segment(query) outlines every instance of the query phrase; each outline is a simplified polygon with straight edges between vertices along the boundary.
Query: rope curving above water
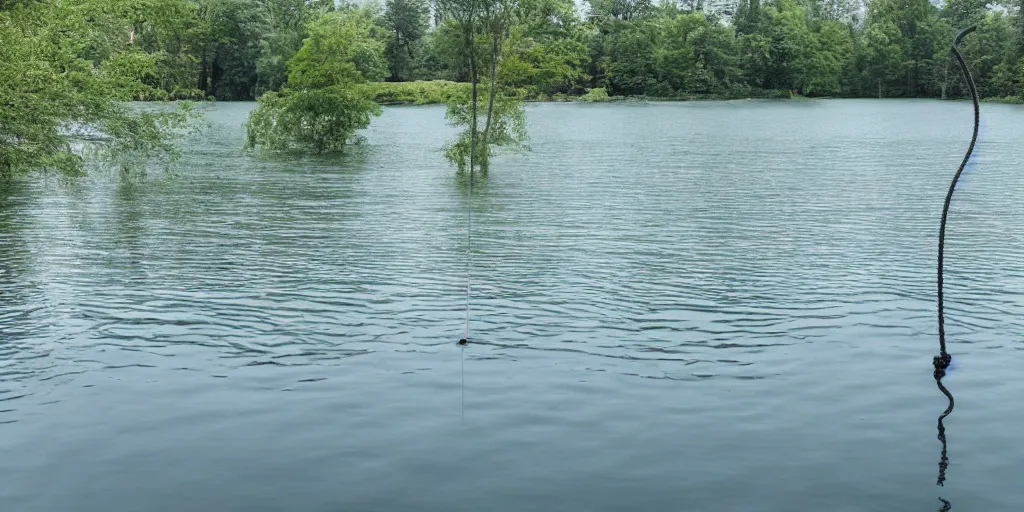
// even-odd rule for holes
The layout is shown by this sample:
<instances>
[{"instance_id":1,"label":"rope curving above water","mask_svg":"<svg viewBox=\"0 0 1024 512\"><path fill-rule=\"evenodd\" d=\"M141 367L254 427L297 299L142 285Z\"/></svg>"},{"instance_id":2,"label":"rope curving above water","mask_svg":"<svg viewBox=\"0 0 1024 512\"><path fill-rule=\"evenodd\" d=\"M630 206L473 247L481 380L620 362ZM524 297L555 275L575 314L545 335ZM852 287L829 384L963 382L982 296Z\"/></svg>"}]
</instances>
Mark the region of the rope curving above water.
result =
<instances>
[{"instance_id":1,"label":"rope curving above water","mask_svg":"<svg viewBox=\"0 0 1024 512\"><path fill-rule=\"evenodd\" d=\"M951 183L945 198L940 227L938 250L937 282L938 286L938 316L940 351L941 355L948 357L946 346L944 324L943 262L944 250L944 242L948 213L954 191L960 177L966 166L976 144L979 128L980 110L977 90L972 76L957 45L964 36L974 31L976 27L972 26L959 33L951 46L951 50L961 69L972 96L974 111L974 120L973 133L970 145Z\"/></svg>"},{"instance_id":2,"label":"rope curving above water","mask_svg":"<svg viewBox=\"0 0 1024 512\"><path fill-rule=\"evenodd\" d=\"M944 486L945 472L949 463L947 455L947 445L943 421L954 409L954 398L942 381L951 362L951 357L947 351L944 323L944 298L943 287L944 241L949 208L957 183L969 160L977 141L980 119L980 109L978 95L975 83L962 55L957 46L963 37L974 31L977 27L973 26L959 32L951 46L951 51L958 63L971 94L974 111L974 121L972 139L965 155L953 178L945 198L940 227L938 246L937 273L937 301L940 353L933 358L934 376L938 389L948 398L948 407L938 418L938 438L942 444L942 448L937 485ZM942 511L948 511L951 507L949 501L939 498L943 503Z\"/></svg>"}]
</instances>

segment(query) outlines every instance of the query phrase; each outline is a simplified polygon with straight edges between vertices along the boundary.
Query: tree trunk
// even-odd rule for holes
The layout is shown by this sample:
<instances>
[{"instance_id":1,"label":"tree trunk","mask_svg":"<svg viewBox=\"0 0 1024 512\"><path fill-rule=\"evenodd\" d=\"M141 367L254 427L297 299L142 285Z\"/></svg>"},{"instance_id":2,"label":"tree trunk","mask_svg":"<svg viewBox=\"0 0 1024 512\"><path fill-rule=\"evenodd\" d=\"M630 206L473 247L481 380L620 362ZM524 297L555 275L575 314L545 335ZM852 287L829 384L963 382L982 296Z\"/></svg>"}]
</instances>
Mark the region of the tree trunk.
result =
<instances>
[{"instance_id":1,"label":"tree trunk","mask_svg":"<svg viewBox=\"0 0 1024 512\"><path fill-rule=\"evenodd\" d=\"M490 131L493 117L496 97L496 74L497 64L500 53L500 46L501 30L499 27L492 36L491 62L488 109L483 137L483 143L485 148L484 152L487 157L482 161L481 169L486 172L489 161L489 153L488 148Z\"/></svg>"},{"instance_id":2,"label":"tree trunk","mask_svg":"<svg viewBox=\"0 0 1024 512\"><path fill-rule=\"evenodd\" d=\"M208 73L208 61L205 52L204 53L201 60L201 66L198 87L198 89L204 92L204 94L208 94L208 84L209 80Z\"/></svg>"},{"instance_id":3,"label":"tree trunk","mask_svg":"<svg viewBox=\"0 0 1024 512\"><path fill-rule=\"evenodd\" d=\"M471 142L469 159L470 169L470 177L472 178L475 166L477 137L478 89L479 77L476 60L475 29L475 2L473 2L468 19L468 26L466 32L470 61L471 99L471 118L470 122Z\"/></svg>"},{"instance_id":4,"label":"tree trunk","mask_svg":"<svg viewBox=\"0 0 1024 512\"><path fill-rule=\"evenodd\" d=\"M947 94L948 78L949 68L948 63L944 68L943 80L941 84L941 99L943 100L947 99Z\"/></svg>"},{"instance_id":5,"label":"tree trunk","mask_svg":"<svg viewBox=\"0 0 1024 512\"><path fill-rule=\"evenodd\" d=\"M471 56L471 73L472 87L470 131L471 129L471 143L469 160L470 164L470 174L472 175L475 165L476 149L477 145L478 103L478 87L479 77L475 68L475 56Z\"/></svg>"},{"instance_id":6,"label":"tree trunk","mask_svg":"<svg viewBox=\"0 0 1024 512\"><path fill-rule=\"evenodd\" d=\"M883 96L882 95L882 83L881 79L878 79L877 84L878 82L878 97L880 100Z\"/></svg>"}]
</instances>

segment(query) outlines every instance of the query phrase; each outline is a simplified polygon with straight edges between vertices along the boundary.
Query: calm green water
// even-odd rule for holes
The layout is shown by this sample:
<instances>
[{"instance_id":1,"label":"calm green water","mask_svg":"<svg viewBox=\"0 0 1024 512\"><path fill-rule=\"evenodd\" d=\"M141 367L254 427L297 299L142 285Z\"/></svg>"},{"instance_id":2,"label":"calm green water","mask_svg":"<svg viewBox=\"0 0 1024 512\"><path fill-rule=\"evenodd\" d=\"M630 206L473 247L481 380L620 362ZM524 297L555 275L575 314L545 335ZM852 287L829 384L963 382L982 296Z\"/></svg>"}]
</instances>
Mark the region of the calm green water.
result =
<instances>
[{"instance_id":1,"label":"calm green water","mask_svg":"<svg viewBox=\"0 0 1024 512\"><path fill-rule=\"evenodd\" d=\"M931 377L931 358L937 351L934 293L935 244L942 199L970 135L971 106L955 102L858 100L530 106L531 154L501 158L471 199L436 149L451 135L440 108L388 108L367 133L369 143L345 158L270 163L241 154L242 123L251 104L220 104L210 109L211 130L190 142L180 174L128 187L113 177L13 186L0 193L0 507L10 512L522 510L828 511L937 510L941 495L957 510L1019 510L1022 504L1024 392L1024 107L985 105L977 156L955 196L947 240L948 331L957 367L946 380L958 403L947 423L950 462L945 488L936 486L939 452L934 419L947 405ZM474 209L472 345L456 346L463 329L467 207Z\"/></svg>"}]
</instances>

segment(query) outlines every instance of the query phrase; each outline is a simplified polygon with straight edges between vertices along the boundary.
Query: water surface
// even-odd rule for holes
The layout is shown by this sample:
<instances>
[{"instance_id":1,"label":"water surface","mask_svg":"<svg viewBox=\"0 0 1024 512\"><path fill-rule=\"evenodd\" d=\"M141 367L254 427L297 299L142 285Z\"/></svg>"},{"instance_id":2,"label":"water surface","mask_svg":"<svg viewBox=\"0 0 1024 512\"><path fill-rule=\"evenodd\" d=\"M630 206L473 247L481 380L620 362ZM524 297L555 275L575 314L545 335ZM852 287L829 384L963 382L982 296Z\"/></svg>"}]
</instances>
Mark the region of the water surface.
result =
<instances>
[{"instance_id":1,"label":"water surface","mask_svg":"<svg viewBox=\"0 0 1024 512\"><path fill-rule=\"evenodd\" d=\"M1024 470L1022 343L1024 331L1024 108L984 104L981 142L954 200L947 236L947 330L957 367L946 380L958 403L946 424L951 462L945 487L935 486L939 456L934 419L946 406L931 377L931 358L937 351L934 291L935 243L944 192L970 138L971 105L961 102L852 100L598 105L548 104L528 107L532 152L501 157L471 196L437 150L452 134L440 107L389 107L367 132L368 142L345 157L266 162L241 153L242 123L252 104L218 104L209 111L210 130L189 143L179 172L129 185L103 173L72 184L51 180L11 186L0 193L0 501L14 512L97 511L583 510L790 511L937 510L941 495L957 510L1019 510L1024 498L1017 476ZM466 279L466 220L473 209L471 345L461 349Z\"/></svg>"}]
</instances>

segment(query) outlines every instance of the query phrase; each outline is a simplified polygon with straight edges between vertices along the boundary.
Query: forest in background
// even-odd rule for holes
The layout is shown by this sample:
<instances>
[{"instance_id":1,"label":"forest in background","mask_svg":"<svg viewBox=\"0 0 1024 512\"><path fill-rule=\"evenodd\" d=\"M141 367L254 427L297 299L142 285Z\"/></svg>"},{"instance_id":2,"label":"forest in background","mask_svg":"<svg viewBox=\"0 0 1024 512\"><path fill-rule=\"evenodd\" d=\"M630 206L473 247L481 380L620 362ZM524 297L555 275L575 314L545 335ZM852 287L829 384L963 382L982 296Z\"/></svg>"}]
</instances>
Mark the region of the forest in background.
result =
<instances>
[{"instance_id":1,"label":"forest in background","mask_svg":"<svg viewBox=\"0 0 1024 512\"><path fill-rule=\"evenodd\" d=\"M966 40L963 49L984 98L1014 99L1024 96L1024 21L1018 0L1010 4L986 4L984 0L948 0L941 8L922 0L741 0L729 22L703 10L703 0L590 0L579 10L572 0L519 0L515 4L524 13L510 29L503 49L502 84L522 89L530 100L582 95L597 89L590 97L641 96L660 98L719 97L759 97L783 91L818 97L959 97L966 92L948 51L956 31L974 23L980 27L977 34ZM328 11L360 8L370 14L370 35L384 45L384 82L439 81L468 82L454 22L427 0L385 0L381 3L338 4L332 0L64 0L64 8L81 11L93 36L84 52L89 59L145 84L135 99L185 99L252 100L287 83L288 64L309 36L309 27ZM56 0L0 0L0 25L13 19L49 24L47 6ZM406 86L379 86L381 96L401 101L403 89L421 102L433 102L427 95L436 91Z\"/></svg>"},{"instance_id":2,"label":"forest in background","mask_svg":"<svg viewBox=\"0 0 1024 512\"><path fill-rule=\"evenodd\" d=\"M334 0L0 0L0 181L38 169L80 175L89 156L117 157L123 172L176 158L179 140L195 114L186 101L176 109L141 109L128 101L205 100L259 100L246 125L246 148L278 152L319 153L342 152L388 103L446 103L448 124L460 128L459 136L443 148L449 161L460 169L486 169L494 151L526 149L525 100L606 100L625 97L668 99L767 97L964 97L968 91L948 51L956 31L975 24L979 29L961 45L983 98L1016 102L1024 100L1024 21L1020 4L987 4L982 0L950 0L938 7L926 0L751 0L741 0L728 19L704 10L703 0L590 0L581 7L571 0L392 0L345 3Z\"/></svg>"}]
</instances>

